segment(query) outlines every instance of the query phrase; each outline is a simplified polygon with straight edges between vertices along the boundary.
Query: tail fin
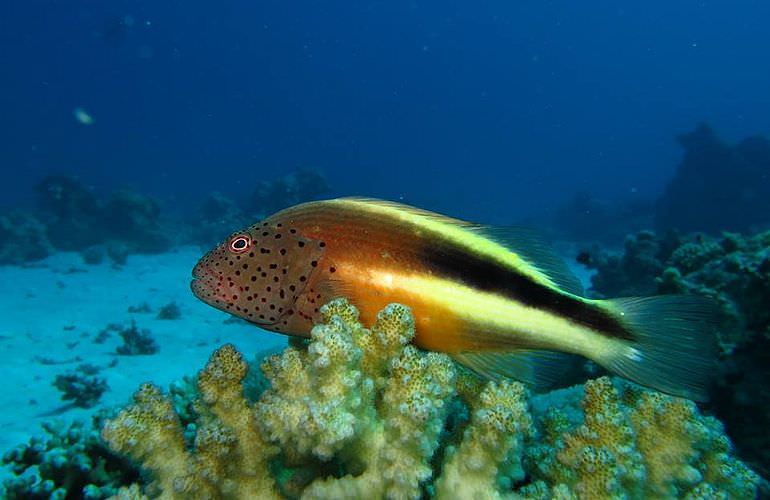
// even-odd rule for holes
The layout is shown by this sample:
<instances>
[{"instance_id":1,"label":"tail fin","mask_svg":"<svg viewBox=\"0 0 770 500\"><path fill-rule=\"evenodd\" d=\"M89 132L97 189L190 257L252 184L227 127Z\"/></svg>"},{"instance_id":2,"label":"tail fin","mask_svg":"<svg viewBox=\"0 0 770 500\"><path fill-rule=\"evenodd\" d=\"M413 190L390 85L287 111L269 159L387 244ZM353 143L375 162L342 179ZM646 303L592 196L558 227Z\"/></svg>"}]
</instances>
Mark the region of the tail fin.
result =
<instances>
[{"instance_id":1,"label":"tail fin","mask_svg":"<svg viewBox=\"0 0 770 500\"><path fill-rule=\"evenodd\" d=\"M692 295L671 295L640 298L625 298L603 301L608 308L619 316L632 332L634 340L626 343L601 363L610 370L633 381L660 391L698 401L708 400L708 385L716 360L715 354L716 342L714 331L717 310L714 302L704 297Z\"/></svg>"}]
</instances>

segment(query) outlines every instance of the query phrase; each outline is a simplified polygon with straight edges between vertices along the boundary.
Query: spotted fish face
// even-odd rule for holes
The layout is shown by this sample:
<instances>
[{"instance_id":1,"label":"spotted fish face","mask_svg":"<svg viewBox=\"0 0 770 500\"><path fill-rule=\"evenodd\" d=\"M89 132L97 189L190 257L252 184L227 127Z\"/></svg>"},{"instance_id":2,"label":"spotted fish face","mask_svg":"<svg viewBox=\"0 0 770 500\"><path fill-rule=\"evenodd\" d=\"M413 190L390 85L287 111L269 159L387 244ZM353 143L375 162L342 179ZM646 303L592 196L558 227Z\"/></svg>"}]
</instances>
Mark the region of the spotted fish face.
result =
<instances>
[{"instance_id":1,"label":"spotted fish face","mask_svg":"<svg viewBox=\"0 0 770 500\"><path fill-rule=\"evenodd\" d=\"M304 292L311 278L311 274L324 252L324 245L315 240L303 237L297 229L286 223L269 220L234 233L203 257L193 269L192 291L201 300L212 306L274 331L292 333L292 326L301 316L295 305Z\"/></svg>"}]
</instances>

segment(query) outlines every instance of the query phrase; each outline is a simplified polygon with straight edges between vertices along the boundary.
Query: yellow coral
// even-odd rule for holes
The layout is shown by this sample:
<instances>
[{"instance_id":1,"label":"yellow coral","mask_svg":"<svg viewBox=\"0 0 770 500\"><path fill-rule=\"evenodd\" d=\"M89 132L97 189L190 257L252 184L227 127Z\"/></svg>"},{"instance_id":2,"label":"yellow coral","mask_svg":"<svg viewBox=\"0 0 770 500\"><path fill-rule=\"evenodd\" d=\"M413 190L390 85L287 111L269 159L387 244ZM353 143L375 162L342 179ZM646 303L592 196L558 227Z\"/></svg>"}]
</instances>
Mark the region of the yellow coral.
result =
<instances>
[{"instance_id":1,"label":"yellow coral","mask_svg":"<svg viewBox=\"0 0 770 500\"><path fill-rule=\"evenodd\" d=\"M212 498L223 497L239 499L278 497L266 461L278 451L263 439L257 430L252 412L242 395L242 380L246 373L246 363L232 345L226 345L214 353L205 369L199 375L199 388L204 406L210 413L196 430L194 454L186 450L181 426L169 398L163 395L159 389L149 384L144 384L134 396L135 403L122 411L116 418L106 423L101 436L115 450L129 455L151 471L156 481L151 486L160 498Z\"/></svg>"},{"instance_id":2,"label":"yellow coral","mask_svg":"<svg viewBox=\"0 0 770 500\"><path fill-rule=\"evenodd\" d=\"M702 494L707 498L753 498L760 478L743 464L729 455L730 446L716 419L699 415L695 403L622 383L622 394L608 377L586 382L583 403L583 423L573 430L565 431L565 418L558 412L550 412L546 417L546 440L528 452L531 461L536 464L534 471L540 482L523 492L538 498L546 483L557 485L563 498L567 494L579 498L615 498L623 496L654 498L698 497ZM556 497L556 487L552 491Z\"/></svg>"},{"instance_id":3,"label":"yellow coral","mask_svg":"<svg viewBox=\"0 0 770 500\"><path fill-rule=\"evenodd\" d=\"M321 309L328 322L315 326L311 332L312 341L306 352L292 349L268 359L263 366L266 375L271 381L271 387L262 396L255 409L260 426L270 439L279 443L282 449L294 459L310 453L321 459L329 459L347 443L357 431L357 427L367 424L357 414L365 400L372 397L371 391L361 390L361 373L358 368L362 355L361 349L353 342L353 332L362 327L353 321L358 317L355 308L341 301L334 301Z\"/></svg>"},{"instance_id":4,"label":"yellow coral","mask_svg":"<svg viewBox=\"0 0 770 500\"><path fill-rule=\"evenodd\" d=\"M457 449L449 451L449 456L436 483L436 498L500 498L498 479L499 469L503 463L513 464L517 470L516 479L521 479L524 475L521 467L522 441L530 432L531 422L527 401L527 392L522 383L504 381L488 383L481 392L469 401L472 411L471 422L464 432L463 440Z\"/></svg>"},{"instance_id":5,"label":"yellow coral","mask_svg":"<svg viewBox=\"0 0 770 500\"><path fill-rule=\"evenodd\" d=\"M730 455L730 445L717 421L700 415L693 403L601 378L585 384L581 405L574 399L550 407L543 416L532 418L527 391L520 382L486 382L458 367L444 354L422 352L408 343L414 336L414 322L408 308L394 303L381 312L370 330L359 324L357 309L341 298L321 308L323 323L314 327L308 348L290 347L264 361L262 368L271 385L253 406L244 399L242 384L248 365L230 344L216 351L198 378L200 396L194 443L186 445L181 425L169 399L153 386L145 383L134 396L135 402L103 427L104 440L114 449L142 462L154 480L144 493L136 487L120 489L118 498L207 498L247 499L285 496L307 499L381 498L416 499L432 493L439 498L499 498L564 499L637 497L752 498L759 477ZM463 405L469 410L467 423L463 411L449 412ZM528 485L515 487L525 477L533 479ZM535 419L541 435L535 437Z\"/></svg>"},{"instance_id":6,"label":"yellow coral","mask_svg":"<svg viewBox=\"0 0 770 500\"><path fill-rule=\"evenodd\" d=\"M394 304L381 311L371 331L346 322L350 341L364 354L354 369L361 369L362 377L358 389L363 406L360 410L355 433L340 454L340 458L348 464L349 470L362 471L357 474L349 474L341 478L321 478L310 484L303 494L303 498L420 498L421 484L431 476L430 460L439 442L438 438L447 410L446 402L454 392L454 367L448 357L434 353L424 354L407 344L414 334L414 323L408 308ZM346 309L353 307L343 300L331 302L324 318L331 324L338 320L358 317ZM318 330L319 338L329 333L325 330Z\"/></svg>"},{"instance_id":7,"label":"yellow coral","mask_svg":"<svg viewBox=\"0 0 770 500\"><path fill-rule=\"evenodd\" d=\"M107 422L102 430L102 438L116 451L130 455L134 459L143 463L153 474L157 481L153 486L164 493L174 491L174 482L185 475L191 458L185 447L182 427L169 399L161 394L160 389L150 384L143 384L134 395L134 404L125 409L114 419Z\"/></svg>"}]
</instances>

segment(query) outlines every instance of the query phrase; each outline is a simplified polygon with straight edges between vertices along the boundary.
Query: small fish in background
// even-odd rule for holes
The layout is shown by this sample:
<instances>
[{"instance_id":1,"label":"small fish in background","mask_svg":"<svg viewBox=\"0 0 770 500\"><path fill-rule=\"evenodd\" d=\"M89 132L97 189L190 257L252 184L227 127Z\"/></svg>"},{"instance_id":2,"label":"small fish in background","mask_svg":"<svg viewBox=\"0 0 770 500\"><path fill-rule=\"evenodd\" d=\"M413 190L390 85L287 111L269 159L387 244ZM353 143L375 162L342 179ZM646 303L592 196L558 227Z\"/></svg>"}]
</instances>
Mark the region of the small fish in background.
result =
<instances>
[{"instance_id":1,"label":"small fish in background","mask_svg":"<svg viewBox=\"0 0 770 500\"><path fill-rule=\"evenodd\" d=\"M557 380L574 355L581 355L630 380L670 394L705 401L710 373L714 364L713 303L699 296L664 296L594 300L583 297L582 287L566 266L533 232L519 228L496 228L475 224L400 204L376 200L347 198L302 204L283 210L252 226L235 233L204 256L193 269L192 292L204 302L274 332L307 337L319 317L319 307L335 298L346 297L359 309L363 324L373 324L377 313L392 301L410 306L416 322L415 344L423 349L447 353L458 362L491 379L514 378L543 388Z\"/></svg>"},{"instance_id":2,"label":"small fish in background","mask_svg":"<svg viewBox=\"0 0 770 500\"><path fill-rule=\"evenodd\" d=\"M76 107L73 111L73 115L80 124L89 126L94 124L94 119L84 108L80 107Z\"/></svg>"}]
</instances>

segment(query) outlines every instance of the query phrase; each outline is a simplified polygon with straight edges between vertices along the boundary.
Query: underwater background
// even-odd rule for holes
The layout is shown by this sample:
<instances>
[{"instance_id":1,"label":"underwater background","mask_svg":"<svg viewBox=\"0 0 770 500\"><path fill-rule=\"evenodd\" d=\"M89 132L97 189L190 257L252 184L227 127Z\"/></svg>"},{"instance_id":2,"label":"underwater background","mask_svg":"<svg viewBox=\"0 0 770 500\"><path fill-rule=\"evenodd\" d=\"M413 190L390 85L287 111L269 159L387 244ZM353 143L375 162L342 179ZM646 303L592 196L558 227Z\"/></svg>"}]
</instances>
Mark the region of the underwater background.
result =
<instances>
[{"instance_id":1,"label":"underwater background","mask_svg":"<svg viewBox=\"0 0 770 500\"><path fill-rule=\"evenodd\" d=\"M0 304L0 372L4 498L200 497L387 498L598 498L751 498L769 495L770 459L770 96L770 4L761 1L507 2L171 1L161 2L38 1L7 3L0 11ZM367 196L399 201L466 220L533 227L545 234L594 298L680 293L706 295L718 303L718 361L709 402L696 404L640 388L587 363L557 391L539 394L517 383L487 384L451 365L393 340L367 352L362 328L345 304L329 308L313 348L286 339L209 307L189 293L190 270L204 253L232 232L296 203L340 196ZM313 356L333 337L347 352L325 372ZM380 339L410 339L408 321L392 332L387 325L368 325ZM131 424L175 423L141 435ZM398 386L398 369L424 384ZM142 382L153 382L167 397L146 386L123 414ZM226 373L217 384L205 384L209 373ZM421 400L420 410L392 412Z\"/></svg>"}]
</instances>

